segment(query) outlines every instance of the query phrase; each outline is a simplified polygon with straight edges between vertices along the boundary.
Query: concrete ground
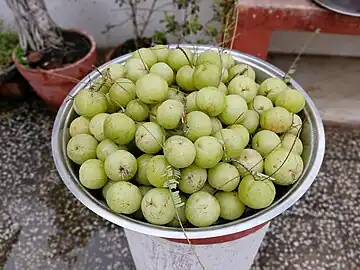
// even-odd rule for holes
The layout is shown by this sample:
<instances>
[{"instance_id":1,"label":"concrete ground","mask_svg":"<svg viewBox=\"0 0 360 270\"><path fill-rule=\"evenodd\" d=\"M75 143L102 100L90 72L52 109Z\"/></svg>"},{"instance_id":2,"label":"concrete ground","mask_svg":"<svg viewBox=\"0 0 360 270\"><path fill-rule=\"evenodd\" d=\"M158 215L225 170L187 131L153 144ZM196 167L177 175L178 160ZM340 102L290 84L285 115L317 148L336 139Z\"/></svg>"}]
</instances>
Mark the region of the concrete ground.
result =
<instances>
[{"instance_id":1,"label":"concrete ground","mask_svg":"<svg viewBox=\"0 0 360 270\"><path fill-rule=\"evenodd\" d=\"M98 217L77 201L64 185L57 174L52 160L50 143L52 126L55 115L47 110L41 100L31 95L24 101L0 101L0 269L8 270L59 269L79 270L86 269L135 269L129 249L122 229ZM360 127L346 127L342 124L360 124L360 75L359 60L350 58L303 56L300 62L295 78L308 92L320 110L325 122L341 123L341 126L326 126L327 148L322 168L314 184L303 198L290 209L273 221L254 263L252 270L290 270L295 269L308 270L336 270L340 269L353 270L360 269ZM272 55L270 61L285 71L295 57L282 55Z\"/></svg>"},{"instance_id":2,"label":"concrete ground","mask_svg":"<svg viewBox=\"0 0 360 270\"><path fill-rule=\"evenodd\" d=\"M0 192L0 269L9 270L43 270L122 269L135 269L122 228L116 226L95 215L79 202L68 190L57 175L51 155L51 132L54 115L45 109L42 101L34 96L25 101L12 102L0 101ZM321 171L313 185L303 198L290 209L273 221L254 263L252 270L290 270L295 269L308 270L336 270L340 269L355 270L360 268L360 140L360 129L352 128L326 127L327 144L326 155Z\"/></svg>"}]
</instances>

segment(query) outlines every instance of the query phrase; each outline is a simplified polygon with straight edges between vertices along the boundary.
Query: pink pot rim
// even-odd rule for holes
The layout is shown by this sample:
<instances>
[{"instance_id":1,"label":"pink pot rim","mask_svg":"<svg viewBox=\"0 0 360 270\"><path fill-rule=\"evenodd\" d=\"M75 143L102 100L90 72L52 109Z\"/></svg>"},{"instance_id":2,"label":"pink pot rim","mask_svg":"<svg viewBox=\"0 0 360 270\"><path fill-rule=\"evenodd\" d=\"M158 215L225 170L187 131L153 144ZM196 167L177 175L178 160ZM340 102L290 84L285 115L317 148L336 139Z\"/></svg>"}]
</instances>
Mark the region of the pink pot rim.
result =
<instances>
[{"instance_id":1,"label":"pink pot rim","mask_svg":"<svg viewBox=\"0 0 360 270\"><path fill-rule=\"evenodd\" d=\"M90 44L90 49L88 53L82 58L75 62L60 68L51 69L47 70L38 68L29 68L25 66L19 62L16 56L16 51L18 47L15 48L12 55L13 60L14 64L27 72L32 73L51 73L64 71L72 68L81 64L95 52L96 48L96 43L92 35L83 30L75 28L71 28L69 29L64 29L65 31L74 32L78 33L84 36L89 40Z\"/></svg>"},{"instance_id":2,"label":"pink pot rim","mask_svg":"<svg viewBox=\"0 0 360 270\"><path fill-rule=\"evenodd\" d=\"M119 47L123 46L124 42L123 42L121 43L120 43L114 47L109 50L105 57L105 61L108 62L112 60L112 57L115 52Z\"/></svg>"}]
</instances>

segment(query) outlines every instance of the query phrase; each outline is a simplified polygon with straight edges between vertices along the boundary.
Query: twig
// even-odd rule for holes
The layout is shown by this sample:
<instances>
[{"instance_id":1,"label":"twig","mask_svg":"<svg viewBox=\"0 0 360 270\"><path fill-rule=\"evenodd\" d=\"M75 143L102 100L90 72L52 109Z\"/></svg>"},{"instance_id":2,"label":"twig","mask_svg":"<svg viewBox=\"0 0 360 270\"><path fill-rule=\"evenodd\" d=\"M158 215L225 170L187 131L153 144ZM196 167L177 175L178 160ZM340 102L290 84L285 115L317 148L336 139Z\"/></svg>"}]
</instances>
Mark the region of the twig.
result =
<instances>
[{"instance_id":1,"label":"twig","mask_svg":"<svg viewBox=\"0 0 360 270\"><path fill-rule=\"evenodd\" d=\"M149 11L147 15L147 18L145 20L144 25L140 32L140 36L144 36L143 35L147 27L151 17L153 15L154 9L158 0L153 0Z\"/></svg>"},{"instance_id":2,"label":"twig","mask_svg":"<svg viewBox=\"0 0 360 270\"><path fill-rule=\"evenodd\" d=\"M305 51L308 47L311 41L316 35L320 33L320 28L316 29L308 39L304 45L301 49L294 61L292 63L289 69L283 78L283 81L287 84L290 82L291 78L291 76L295 73L296 69L296 67L301 57Z\"/></svg>"},{"instance_id":3,"label":"twig","mask_svg":"<svg viewBox=\"0 0 360 270\"><path fill-rule=\"evenodd\" d=\"M233 32L233 36L231 42L230 49L234 48L233 47L233 46L235 39L238 35L236 32L237 32L238 20L239 14L239 10L236 6L236 14L235 23L235 27Z\"/></svg>"},{"instance_id":4,"label":"twig","mask_svg":"<svg viewBox=\"0 0 360 270\"><path fill-rule=\"evenodd\" d=\"M138 40L140 39L141 35L140 35L136 17L137 15L137 4L132 1L134 0L129 0L129 4L131 12L131 18L135 34L136 39L135 42L137 48L138 46Z\"/></svg>"}]
</instances>

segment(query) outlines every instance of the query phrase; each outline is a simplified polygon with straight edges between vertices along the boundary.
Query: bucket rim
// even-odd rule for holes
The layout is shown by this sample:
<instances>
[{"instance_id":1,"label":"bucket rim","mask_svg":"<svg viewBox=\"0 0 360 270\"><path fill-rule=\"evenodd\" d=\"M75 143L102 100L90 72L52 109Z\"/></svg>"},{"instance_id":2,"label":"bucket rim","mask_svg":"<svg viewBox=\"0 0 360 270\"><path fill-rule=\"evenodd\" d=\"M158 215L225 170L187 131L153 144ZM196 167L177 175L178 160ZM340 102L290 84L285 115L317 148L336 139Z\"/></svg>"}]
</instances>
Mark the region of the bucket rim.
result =
<instances>
[{"instance_id":1,"label":"bucket rim","mask_svg":"<svg viewBox=\"0 0 360 270\"><path fill-rule=\"evenodd\" d=\"M71 167L71 162L66 154L67 127L65 125L68 123L73 111L72 104L72 97L83 88L87 87L89 79L93 80L97 78L99 73L96 69L88 75L73 88L61 106L57 114L54 124L52 134L52 153L57 170L62 180L75 197L94 213L115 224L137 232L164 238L177 239L185 239L186 237L180 228L175 228L155 225L140 221L127 216L114 213L102 202L94 198L80 183ZM297 202L305 193L309 188L315 179L320 169L324 157L325 147L325 136L324 129L319 112L311 99L302 87L296 81L290 80L292 87L300 91L304 95L306 102L305 113L309 121L309 127L311 135L310 156L308 162L304 167L304 171L302 176L286 194L268 208L262 210L251 216L224 224L211 226L204 228L186 228L186 234L189 239L199 239L223 236L239 232L248 230L271 220L282 213ZM231 53L237 62L245 63L258 70L266 73L273 77L283 77L285 73L271 64L254 56L231 50L224 50L224 52ZM177 44L168 46L173 49L178 46L201 52L208 50L219 50L216 47L204 45ZM123 56L116 58L102 65L98 70L102 71L109 65L115 63L124 63L132 54L128 54Z\"/></svg>"}]
</instances>

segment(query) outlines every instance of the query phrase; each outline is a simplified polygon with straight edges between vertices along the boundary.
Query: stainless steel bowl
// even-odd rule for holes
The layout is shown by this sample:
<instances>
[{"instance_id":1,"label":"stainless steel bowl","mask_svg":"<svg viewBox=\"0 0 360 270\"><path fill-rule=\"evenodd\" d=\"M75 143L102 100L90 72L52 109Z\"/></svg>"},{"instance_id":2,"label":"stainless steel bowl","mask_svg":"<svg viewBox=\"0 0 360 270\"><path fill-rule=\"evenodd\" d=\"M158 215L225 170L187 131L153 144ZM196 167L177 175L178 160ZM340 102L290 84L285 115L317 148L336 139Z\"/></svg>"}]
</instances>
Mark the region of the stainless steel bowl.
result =
<instances>
[{"instance_id":1,"label":"stainless steel bowl","mask_svg":"<svg viewBox=\"0 0 360 270\"><path fill-rule=\"evenodd\" d=\"M269 207L245 218L224 224L220 224L205 228L191 228L187 229L187 234L190 239L196 239L214 237L227 235L246 230L254 227L270 220L282 213L296 202L308 189L316 178L322 163L325 149L325 139L323 125L318 111L310 98L297 82L291 81L292 86L302 92L306 99L306 105L304 111L304 115L306 119L303 131L301 135L304 145L304 151L303 155L304 163L304 170L302 176L293 186L289 187L285 194ZM184 239L185 237L183 233L180 229L154 225L139 221L124 215L119 215L112 212L103 201L96 199L93 194L88 191L81 185L77 176L76 168L66 155L66 146L69 139L69 134L68 129L72 120L76 117L71 98L67 98L64 102L58 112L54 125L52 135L52 151L57 170L61 178L75 197L96 214L113 223L128 229L142 233L155 236L169 238ZM269 77L280 77L284 76L284 72L270 64L253 56L234 51L229 51L233 56L236 61L247 64L254 68L258 79L262 80ZM68 97L75 95L86 86L90 79L95 80L99 75L98 71L94 71L74 87ZM103 65L98 70L103 71L110 63L124 63L130 56L130 54L117 58ZM217 48L197 45L196 49L199 53L208 50L217 50ZM186 44L181 46L194 50L195 46ZM174 48L178 45L171 45L170 48Z\"/></svg>"}]
</instances>

